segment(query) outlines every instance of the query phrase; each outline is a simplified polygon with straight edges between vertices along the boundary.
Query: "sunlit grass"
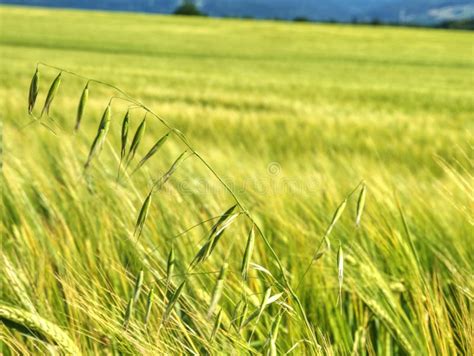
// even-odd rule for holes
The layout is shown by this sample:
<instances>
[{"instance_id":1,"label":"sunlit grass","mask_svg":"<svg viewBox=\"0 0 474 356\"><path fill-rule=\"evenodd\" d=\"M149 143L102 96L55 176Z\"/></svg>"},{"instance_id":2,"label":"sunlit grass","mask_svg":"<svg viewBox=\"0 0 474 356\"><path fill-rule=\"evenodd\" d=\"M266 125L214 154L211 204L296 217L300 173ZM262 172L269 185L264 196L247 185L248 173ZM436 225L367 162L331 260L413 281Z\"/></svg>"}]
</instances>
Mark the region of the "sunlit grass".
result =
<instances>
[{"instance_id":1,"label":"sunlit grass","mask_svg":"<svg viewBox=\"0 0 474 356\"><path fill-rule=\"evenodd\" d=\"M3 269L11 273L2 273L2 304L33 312L60 327L85 354L118 353L149 354L269 352L274 320L284 307L271 305L239 332L231 326L238 301L248 299L248 315L260 308L265 291L271 286L273 295L282 292L290 307L283 315L276 342L278 353L309 354L319 349L308 339L308 330L283 282L281 271L261 238L256 238L252 262L269 270L272 275L250 267L248 282L242 280L240 268L251 223L239 218L222 238L211 257L190 274L188 269L215 219L184 233L189 227L219 216L234 203L232 197L196 158L187 158L153 200L139 243L133 237L137 216L153 180L162 176L186 146L171 138L131 181L116 182L120 145L120 125L127 106L118 102L113 108L110 135L99 158L92 163L87 180L83 179L83 167L101 115L113 91L93 84L80 132L72 134L78 101L85 81L66 75L51 109L57 136L39 124L27 125L27 92L36 63L41 61L117 85L140 100L186 134L190 142L241 199L272 244L316 334L322 352L341 354L472 354L472 208L471 121L474 60L469 49L473 39L471 33L414 29L361 27L186 18L0 7L1 27L0 47L2 64L0 68L3 131L2 234ZM367 186L367 201L360 228L355 227L356 199L352 197L330 236L332 248L310 268L300 287L296 288L341 201L364 179ZM51 345L25 336L11 328L2 328L6 353L44 353ZM219 307L223 308L221 329L211 338L216 320L206 318L213 290L225 258L229 264ZM145 271L143 290L126 330L123 326L124 314L140 269ZM187 275L179 305L164 328L159 327L171 294ZM141 158L167 129L151 121L138 154ZM336 305L338 294L337 247L341 242L345 255L342 305ZM43 67L37 108L41 109L48 87L58 71ZM164 282L170 248L175 248L175 275L169 289ZM146 294L155 286L155 305L145 329ZM132 134L144 115L138 112L132 116Z\"/></svg>"}]
</instances>

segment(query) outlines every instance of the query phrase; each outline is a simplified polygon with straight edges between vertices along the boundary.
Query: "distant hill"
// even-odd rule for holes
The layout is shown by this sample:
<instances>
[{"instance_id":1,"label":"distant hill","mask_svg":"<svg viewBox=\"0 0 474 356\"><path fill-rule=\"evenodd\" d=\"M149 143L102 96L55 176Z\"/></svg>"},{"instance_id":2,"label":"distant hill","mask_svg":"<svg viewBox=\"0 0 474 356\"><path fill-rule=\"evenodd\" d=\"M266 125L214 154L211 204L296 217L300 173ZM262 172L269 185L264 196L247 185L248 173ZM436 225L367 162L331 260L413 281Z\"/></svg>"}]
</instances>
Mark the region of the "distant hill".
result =
<instances>
[{"instance_id":1,"label":"distant hill","mask_svg":"<svg viewBox=\"0 0 474 356\"><path fill-rule=\"evenodd\" d=\"M196 0L197 4L201 10L211 16L224 17L245 17L290 19L301 17L313 20L332 20L341 22L358 21L370 21L374 19L384 22L431 24L474 18L474 5L472 1L466 0L323 0ZM73 8L166 13L172 13L181 0L0 0L0 3L9 4Z\"/></svg>"}]
</instances>

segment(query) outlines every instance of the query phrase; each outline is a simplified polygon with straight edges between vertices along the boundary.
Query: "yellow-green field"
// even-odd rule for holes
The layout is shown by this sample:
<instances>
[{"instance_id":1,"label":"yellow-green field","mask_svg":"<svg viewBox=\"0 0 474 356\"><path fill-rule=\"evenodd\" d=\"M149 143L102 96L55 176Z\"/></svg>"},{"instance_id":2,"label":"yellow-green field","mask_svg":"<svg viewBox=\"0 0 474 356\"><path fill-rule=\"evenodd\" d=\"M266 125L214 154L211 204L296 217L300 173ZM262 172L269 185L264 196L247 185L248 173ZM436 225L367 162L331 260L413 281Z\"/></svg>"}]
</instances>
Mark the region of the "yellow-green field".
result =
<instances>
[{"instance_id":1,"label":"yellow-green field","mask_svg":"<svg viewBox=\"0 0 474 356\"><path fill-rule=\"evenodd\" d=\"M473 354L473 281L472 150L474 66L473 33L458 31L291 23L1 7L0 12L0 81L2 138L2 293L0 311L3 354L44 354L48 352L94 354L269 354L446 355ZM127 171L122 170L118 180L122 120L130 104L118 90L91 81L88 100L79 132L73 133L79 99L88 78L115 85L180 131L172 131L164 145L133 177L130 172L167 129L152 113L147 115L145 134ZM28 88L38 62L65 69L49 115L36 120L28 115ZM86 171L83 167L103 113L112 96L110 126L102 148ZM137 218L152 187L185 149L185 158L161 189L154 191L141 234L135 233ZM59 70L40 64L39 95L33 113L38 118L50 86ZM247 279L242 278L241 267L249 231L255 230L255 242ZM146 109L133 108L127 150ZM236 206L221 235L211 233L223 213L237 202ZM190 268L190 264L207 241L215 246L207 259ZM366 201L359 227L355 225L358 196L366 186ZM144 277L140 295L134 285L142 270ZM147 323L148 295L153 287L154 298ZM173 249L176 263L170 265L168 255ZM311 262L317 248L323 254Z\"/></svg>"}]
</instances>

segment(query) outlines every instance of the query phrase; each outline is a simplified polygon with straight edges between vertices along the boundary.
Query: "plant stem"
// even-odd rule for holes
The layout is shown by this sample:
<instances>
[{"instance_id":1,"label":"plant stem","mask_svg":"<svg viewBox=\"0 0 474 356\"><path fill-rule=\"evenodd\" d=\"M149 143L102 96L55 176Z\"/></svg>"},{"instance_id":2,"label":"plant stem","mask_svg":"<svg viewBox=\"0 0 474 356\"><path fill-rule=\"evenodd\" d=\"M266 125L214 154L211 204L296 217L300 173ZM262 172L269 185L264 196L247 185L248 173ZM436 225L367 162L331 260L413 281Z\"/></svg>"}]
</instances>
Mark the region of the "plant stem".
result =
<instances>
[{"instance_id":1,"label":"plant stem","mask_svg":"<svg viewBox=\"0 0 474 356\"><path fill-rule=\"evenodd\" d=\"M261 228L250 214L243 204L230 187L197 151L191 146L186 137L181 131L171 126L161 117L144 104L116 86L102 81L85 77L74 72L44 63L40 62L36 66L42 65L74 76L85 80L106 86L115 90L125 97L123 98L113 96L109 103L114 99L119 99L130 102L140 107L160 121L162 124L175 134L178 138L201 162L223 186L232 197L237 205L243 212L244 214L255 227L276 262L283 279L285 286L290 294L297 304L298 310L306 325L309 336L313 342L314 346L318 348L320 347L311 325L308 319L302 304L292 287L285 273L285 270L281 261L268 239Z\"/></svg>"}]
</instances>

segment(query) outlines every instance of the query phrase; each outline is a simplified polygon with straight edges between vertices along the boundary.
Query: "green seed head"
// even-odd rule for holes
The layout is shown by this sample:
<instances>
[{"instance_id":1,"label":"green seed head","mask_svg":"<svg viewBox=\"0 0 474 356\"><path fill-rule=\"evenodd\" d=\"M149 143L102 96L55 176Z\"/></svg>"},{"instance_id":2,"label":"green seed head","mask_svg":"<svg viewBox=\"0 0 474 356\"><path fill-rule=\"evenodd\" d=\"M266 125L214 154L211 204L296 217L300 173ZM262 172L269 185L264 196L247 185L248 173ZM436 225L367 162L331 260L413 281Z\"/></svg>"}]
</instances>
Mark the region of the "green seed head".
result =
<instances>
[{"instance_id":1,"label":"green seed head","mask_svg":"<svg viewBox=\"0 0 474 356\"><path fill-rule=\"evenodd\" d=\"M79 129L83 116L86 104L87 104L89 91L88 87L89 83L88 82L82 92L78 107L77 112L76 122L74 130L76 131Z\"/></svg>"},{"instance_id":2,"label":"green seed head","mask_svg":"<svg viewBox=\"0 0 474 356\"><path fill-rule=\"evenodd\" d=\"M37 67L36 70L32 78L30 85L29 91L28 108L28 113L31 114L33 110L39 90L39 72Z\"/></svg>"}]
</instances>

